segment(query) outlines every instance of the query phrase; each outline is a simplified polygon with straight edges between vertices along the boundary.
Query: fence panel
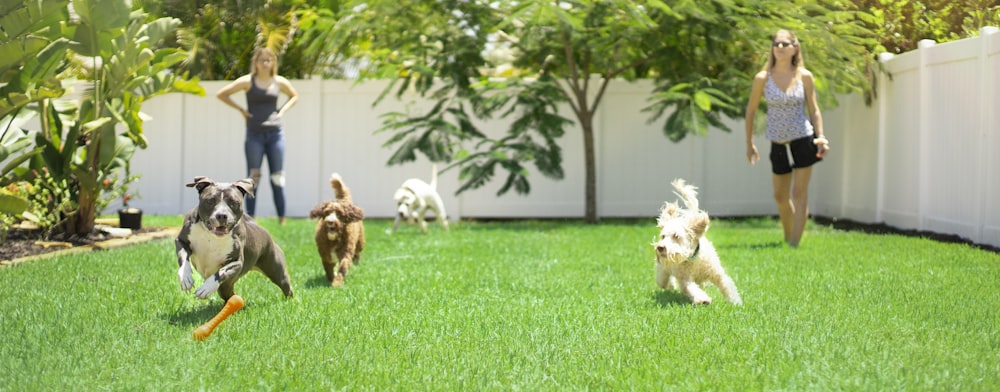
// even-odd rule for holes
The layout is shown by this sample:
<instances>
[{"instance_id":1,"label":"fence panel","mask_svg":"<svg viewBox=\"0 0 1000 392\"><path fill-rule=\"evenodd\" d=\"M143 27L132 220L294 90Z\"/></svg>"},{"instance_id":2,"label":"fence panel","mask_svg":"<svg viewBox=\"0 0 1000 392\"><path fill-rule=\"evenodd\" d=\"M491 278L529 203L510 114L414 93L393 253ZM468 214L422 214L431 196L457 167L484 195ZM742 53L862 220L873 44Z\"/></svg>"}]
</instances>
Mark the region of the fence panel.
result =
<instances>
[{"instance_id":1,"label":"fence panel","mask_svg":"<svg viewBox=\"0 0 1000 392\"><path fill-rule=\"evenodd\" d=\"M981 37L939 45L928 45L882 62L892 76L883 80L875 106L866 106L858 96L842 96L839 108L824 110L825 129L836 149L815 171L810 196L812 213L900 227L954 233L981 243L1000 245L1000 168L1000 158L991 152L1000 150L1000 117L994 113L1000 89L1000 79L993 74L1000 66L1000 34L985 28ZM659 123L647 124L648 114L640 112L653 85L648 81L611 83L595 122L599 215L605 217L653 217L663 201L673 199L668 182L680 176L701 187L703 207L716 215L774 214L767 160L753 168L745 162L742 119L727 119L734 134L713 130L706 137L690 137L675 145L664 137ZM391 217L394 213L391 194L406 177L429 178L430 164L423 159L401 166L385 166L392 151L381 146L390 135L372 133L380 127L382 113L426 109L429 103L408 95L402 102L389 97L377 108L371 105L387 84L378 81L358 85L343 81L293 80L303 98L286 119L288 216L303 217L316 202L332 196L327 182L331 171L341 172L370 217ZM134 186L142 196L134 204L153 214L181 214L196 203L195 193L182 186L198 174L225 181L245 177L243 119L214 98L214 92L227 82L205 81L207 96L168 95L146 102L143 110L155 118L145 125L151 148L137 153L132 165L143 176ZM582 217L584 194L583 148L580 128L573 126L562 140L565 180L550 180L533 171L531 195L494 196L503 179L498 176L486 188L454 196L459 183L456 171L447 171L439 179L439 188L453 217ZM269 187L265 184L258 193L258 215L267 216L275 214ZM502 133L508 124L501 119L483 125L490 133ZM758 135L757 144L766 153L767 143Z\"/></svg>"}]
</instances>

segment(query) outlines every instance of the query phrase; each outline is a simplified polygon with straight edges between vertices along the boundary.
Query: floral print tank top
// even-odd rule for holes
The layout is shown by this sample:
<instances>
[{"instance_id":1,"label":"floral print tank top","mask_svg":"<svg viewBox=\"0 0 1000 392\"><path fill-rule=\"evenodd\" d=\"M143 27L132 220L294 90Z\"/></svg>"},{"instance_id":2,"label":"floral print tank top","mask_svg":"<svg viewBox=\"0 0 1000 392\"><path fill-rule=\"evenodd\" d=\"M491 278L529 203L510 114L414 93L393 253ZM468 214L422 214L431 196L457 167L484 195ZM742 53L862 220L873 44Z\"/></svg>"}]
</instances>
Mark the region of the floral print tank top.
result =
<instances>
[{"instance_id":1,"label":"floral print tank top","mask_svg":"<svg viewBox=\"0 0 1000 392\"><path fill-rule=\"evenodd\" d=\"M808 136L813 135L813 127L805 113L805 95L802 80L797 80L795 86L788 92L780 90L769 74L764 90L764 98L767 104L766 138L773 142L782 143Z\"/></svg>"}]
</instances>

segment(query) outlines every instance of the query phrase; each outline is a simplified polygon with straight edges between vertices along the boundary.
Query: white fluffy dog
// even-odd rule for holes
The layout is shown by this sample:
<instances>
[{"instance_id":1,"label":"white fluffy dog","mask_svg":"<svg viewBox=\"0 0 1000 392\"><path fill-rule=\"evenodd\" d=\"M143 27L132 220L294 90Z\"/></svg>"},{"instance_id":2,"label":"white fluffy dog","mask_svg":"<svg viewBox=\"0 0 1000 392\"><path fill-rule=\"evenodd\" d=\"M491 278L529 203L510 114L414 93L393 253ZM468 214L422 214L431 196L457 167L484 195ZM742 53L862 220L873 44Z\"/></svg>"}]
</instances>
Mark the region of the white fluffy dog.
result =
<instances>
[{"instance_id":1,"label":"white fluffy dog","mask_svg":"<svg viewBox=\"0 0 1000 392\"><path fill-rule=\"evenodd\" d=\"M393 196L397 206L397 213L390 234L395 233L400 222L405 220L409 223L419 223L422 232L427 234L428 226L424 218L428 211L433 211L436 218L446 231L448 227L448 220L442 199L436 190L437 178L436 164L432 169L432 175L430 183L414 178L406 180L396 191Z\"/></svg>"},{"instance_id":2,"label":"white fluffy dog","mask_svg":"<svg viewBox=\"0 0 1000 392\"><path fill-rule=\"evenodd\" d=\"M660 229L659 237L652 244L656 252L656 262L655 269L657 285L666 290L678 290L695 304L710 304L712 300L702 287L707 281L717 286L729 302L739 305L742 301L733 280L724 271L714 246L705 236L710 221L707 213L699 209L696 187L686 184L684 179L677 179L672 182L676 194L683 202L686 208L682 208L675 202L664 203L657 225Z\"/></svg>"}]
</instances>

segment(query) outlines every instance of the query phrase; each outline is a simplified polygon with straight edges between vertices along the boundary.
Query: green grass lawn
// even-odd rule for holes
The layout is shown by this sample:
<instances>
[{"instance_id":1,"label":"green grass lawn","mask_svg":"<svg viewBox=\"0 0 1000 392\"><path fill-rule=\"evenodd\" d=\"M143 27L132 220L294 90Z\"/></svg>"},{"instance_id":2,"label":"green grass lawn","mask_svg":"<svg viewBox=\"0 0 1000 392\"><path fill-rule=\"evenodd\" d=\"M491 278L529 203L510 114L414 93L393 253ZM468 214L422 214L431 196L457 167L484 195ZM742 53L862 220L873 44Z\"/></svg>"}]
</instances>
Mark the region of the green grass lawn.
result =
<instances>
[{"instance_id":1,"label":"green grass lawn","mask_svg":"<svg viewBox=\"0 0 1000 392\"><path fill-rule=\"evenodd\" d=\"M342 290L327 287L312 238L313 222L297 219L280 228L274 219L261 220L287 252L296 298L288 301L263 275L254 272L235 286L248 304L227 320L204 343L192 339L192 331L222 308L217 295L204 302L179 289L173 241L163 240L114 250L62 256L0 269L0 390L510 390L943 390L1000 390L1000 255L967 246L899 236L844 232L810 224L800 249L782 247L780 227L773 219L717 220L708 232L744 299L744 307L731 306L712 288L713 305L695 308L677 293L659 291L654 282L651 240L657 231L650 220L610 220L590 226L573 221L462 222L446 232L433 225L428 236L409 226L392 237L385 233L392 221L367 220L368 247ZM147 217L145 225L179 225L181 217Z\"/></svg>"}]
</instances>

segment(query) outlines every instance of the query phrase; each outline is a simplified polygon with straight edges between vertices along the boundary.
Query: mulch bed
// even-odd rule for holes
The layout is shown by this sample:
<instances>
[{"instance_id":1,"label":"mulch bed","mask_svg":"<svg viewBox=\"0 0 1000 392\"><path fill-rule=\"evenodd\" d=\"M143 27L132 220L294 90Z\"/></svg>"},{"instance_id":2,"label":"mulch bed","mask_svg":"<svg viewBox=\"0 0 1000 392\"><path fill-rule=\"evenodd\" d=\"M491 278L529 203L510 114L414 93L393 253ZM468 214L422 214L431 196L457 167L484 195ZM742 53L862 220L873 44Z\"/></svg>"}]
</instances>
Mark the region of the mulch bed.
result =
<instances>
[{"instance_id":1,"label":"mulch bed","mask_svg":"<svg viewBox=\"0 0 1000 392\"><path fill-rule=\"evenodd\" d=\"M847 219L832 218L817 216L813 216L812 219L815 223L826 226L831 226L836 229L847 231L858 231L873 234L894 234L913 237L927 238L936 241L948 243L955 243L966 244L979 249L990 251L996 253L1000 253L1000 247L993 246L985 244L978 244L957 235L951 234L943 234L934 232L906 229L901 229L883 224L873 224L863 223Z\"/></svg>"},{"instance_id":2,"label":"mulch bed","mask_svg":"<svg viewBox=\"0 0 1000 392\"><path fill-rule=\"evenodd\" d=\"M0 261L6 261L20 259L33 256L39 256L66 249L97 244L112 239L108 235L96 233L84 236L55 236L51 238L45 238L44 233L40 230L25 229L16 227L9 230L7 240L0 247ZM156 233L166 230L165 228L149 227L133 231L133 236L138 235ZM43 243L49 246L39 245Z\"/></svg>"}]
</instances>

